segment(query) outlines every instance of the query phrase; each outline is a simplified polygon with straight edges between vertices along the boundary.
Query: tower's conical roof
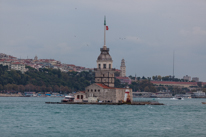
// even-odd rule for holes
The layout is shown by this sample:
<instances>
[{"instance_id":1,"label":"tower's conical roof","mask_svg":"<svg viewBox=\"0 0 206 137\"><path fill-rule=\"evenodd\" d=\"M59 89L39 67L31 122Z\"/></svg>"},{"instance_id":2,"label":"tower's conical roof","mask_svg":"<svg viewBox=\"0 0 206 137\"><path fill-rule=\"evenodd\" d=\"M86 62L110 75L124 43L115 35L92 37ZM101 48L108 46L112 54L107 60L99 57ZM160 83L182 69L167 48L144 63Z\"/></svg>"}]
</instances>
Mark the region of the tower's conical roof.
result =
<instances>
[{"instance_id":1,"label":"tower's conical roof","mask_svg":"<svg viewBox=\"0 0 206 137\"><path fill-rule=\"evenodd\" d=\"M106 47L106 45L104 45L103 48L100 49L101 52L97 59L97 61L112 61L112 58L109 53L109 48Z\"/></svg>"}]
</instances>

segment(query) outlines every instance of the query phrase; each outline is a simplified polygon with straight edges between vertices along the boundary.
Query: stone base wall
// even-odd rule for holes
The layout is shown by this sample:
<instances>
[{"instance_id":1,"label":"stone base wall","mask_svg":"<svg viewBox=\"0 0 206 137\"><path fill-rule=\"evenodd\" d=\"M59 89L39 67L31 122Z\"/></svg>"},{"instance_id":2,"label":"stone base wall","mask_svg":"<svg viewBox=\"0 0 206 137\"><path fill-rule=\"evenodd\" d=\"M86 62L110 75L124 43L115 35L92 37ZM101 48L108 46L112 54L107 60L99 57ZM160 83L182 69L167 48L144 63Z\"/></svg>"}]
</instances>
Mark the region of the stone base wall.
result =
<instances>
[{"instance_id":1,"label":"stone base wall","mask_svg":"<svg viewBox=\"0 0 206 137\"><path fill-rule=\"evenodd\" d=\"M97 84L93 84L89 86L85 89L86 98L93 97L97 97L99 101L107 102L111 102L115 103L122 102L124 100L125 92L125 90L128 88L103 88L99 86L95 85ZM128 89L130 93L130 96L131 102L133 98L132 89Z\"/></svg>"},{"instance_id":2,"label":"stone base wall","mask_svg":"<svg viewBox=\"0 0 206 137\"><path fill-rule=\"evenodd\" d=\"M83 100L81 99L74 99L74 102L83 102Z\"/></svg>"}]
</instances>

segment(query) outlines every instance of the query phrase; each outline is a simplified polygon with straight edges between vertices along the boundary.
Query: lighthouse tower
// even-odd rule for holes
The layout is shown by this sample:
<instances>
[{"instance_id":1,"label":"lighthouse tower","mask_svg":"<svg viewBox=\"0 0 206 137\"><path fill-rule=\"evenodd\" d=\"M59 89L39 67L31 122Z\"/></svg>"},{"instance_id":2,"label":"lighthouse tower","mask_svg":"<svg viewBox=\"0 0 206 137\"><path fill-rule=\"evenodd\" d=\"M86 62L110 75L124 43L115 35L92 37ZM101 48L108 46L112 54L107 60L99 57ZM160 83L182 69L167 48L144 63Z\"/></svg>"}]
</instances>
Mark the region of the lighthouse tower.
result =
<instances>
[{"instance_id":1,"label":"lighthouse tower","mask_svg":"<svg viewBox=\"0 0 206 137\"><path fill-rule=\"evenodd\" d=\"M95 83L100 83L105 85L109 87L114 87L114 74L115 70L116 69L112 68L113 62L112 58L109 53L109 48L107 48L106 43L106 30L108 30L108 26L106 26L106 17L104 17L104 44L102 48L100 48L101 53L100 54L98 57L96 63L97 61L97 68L95 70Z\"/></svg>"},{"instance_id":2,"label":"lighthouse tower","mask_svg":"<svg viewBox=\"0 0 206 137\"><path fill-rule=\"evenodd\" d=\"M103 47L100 48L100 52L101 52L96 61L97 65L97 68L94 69L95 73L95 83L94 83L90 85L85 88L85 96L88 100L88 102L110 102L117 103L121 102L125 100L127 102L132 102L133 97L132 93L132 89L126 88L115 88L114 83L114 77L115 69L111 67L113 67L113 62L112 58L109 53L109 48L107 48L106 43L106 30L108 30L108 28L106 25L106 16L104 19L104 43ZM80 94L79 92L79 96L83 94L82 93ZM125 95L126 93L126 97Z\"/></svg>"}]
</instances>

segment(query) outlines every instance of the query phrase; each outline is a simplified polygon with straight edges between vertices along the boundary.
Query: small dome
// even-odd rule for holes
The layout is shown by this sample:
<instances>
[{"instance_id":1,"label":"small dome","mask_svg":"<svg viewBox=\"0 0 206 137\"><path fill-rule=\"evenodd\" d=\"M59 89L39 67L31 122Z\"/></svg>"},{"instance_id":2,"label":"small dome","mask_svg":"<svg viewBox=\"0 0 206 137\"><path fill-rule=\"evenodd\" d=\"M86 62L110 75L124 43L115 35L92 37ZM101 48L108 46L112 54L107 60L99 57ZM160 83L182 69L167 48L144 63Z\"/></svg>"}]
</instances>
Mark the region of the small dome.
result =
<instances>
[{"instance_id":1,"label":"small dome","mask_svg":"<svg viewBox=\"0 0 206 137\"><path fill-rule=\"evenodd\" d=\"M109 48L105 48L107 47L105 46L99 50L101 50L101 52L99 56L98 55L97 61L112 61L112 58L109 53Z\"/></svg>"}]
</instances>

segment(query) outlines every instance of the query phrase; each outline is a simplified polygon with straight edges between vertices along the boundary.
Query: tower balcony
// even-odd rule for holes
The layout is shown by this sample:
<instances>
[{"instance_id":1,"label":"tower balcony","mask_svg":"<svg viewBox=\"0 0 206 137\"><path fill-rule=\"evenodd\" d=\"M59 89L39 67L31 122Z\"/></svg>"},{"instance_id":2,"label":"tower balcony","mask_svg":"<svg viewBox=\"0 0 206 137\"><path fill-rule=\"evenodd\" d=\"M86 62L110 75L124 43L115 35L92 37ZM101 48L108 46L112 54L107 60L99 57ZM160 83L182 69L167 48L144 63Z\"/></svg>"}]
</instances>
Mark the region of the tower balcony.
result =
<instances>
[{"instance_id":1,"label":"tower balcony","mask_svg":"<svg viewBox=\"0 0 206 137\"><path fill-rule=\"evenodd\" d=\"M105 51L109 51L109 48L106 48L106 50L104 48L100 48L100 51Z\"/></svg>"}]
</instances>

